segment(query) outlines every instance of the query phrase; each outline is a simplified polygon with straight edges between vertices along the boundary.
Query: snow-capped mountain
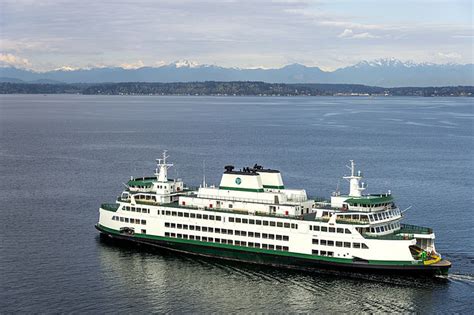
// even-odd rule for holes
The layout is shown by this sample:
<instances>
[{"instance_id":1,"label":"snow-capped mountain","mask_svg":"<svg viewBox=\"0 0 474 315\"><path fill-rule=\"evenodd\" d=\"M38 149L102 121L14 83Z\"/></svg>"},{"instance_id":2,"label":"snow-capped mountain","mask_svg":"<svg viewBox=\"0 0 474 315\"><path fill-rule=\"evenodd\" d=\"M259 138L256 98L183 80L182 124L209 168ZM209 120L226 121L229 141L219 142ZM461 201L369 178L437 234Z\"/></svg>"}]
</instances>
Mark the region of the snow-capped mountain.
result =
<instances>
[{"instance_id":1,"label":"snow-capped mountain","mask_svg":"<svg viewBox=\"0 0 474 315\"><path fill-rule=\"evenodd\" d=\"M183 60L179 60L174 62L170 65L174 65L177 68L184 68L182 67L191 68L196 68L200 66L199 63L195 62L196 61Z\"/></svg>"},{"instance_id":2,"label":"snow-capped mountain","mask_svg":"<svg viewBox=\"0 0 474 315\"><path fill-rule=\"evenodd\" d=\"M418 63L411 61L402 61L392 58L390 59L380 59L369 61L362 61L352 66L338 69L332 73L332 79L331 83L335 83L334 79L340 83L355 83L358 79L363 78L364 84L388 87L405 86L435 86L458 85L474 85L474 79L473 73L474 68L473 64L462 65L458 64L448 64Z\"/></svg>"},{"instance_id":3,"label":"snow-capped mountain","mask_svg":"<svg viewBox=\"0 0 474 315\"><path fill-rule=\"evenodd\" d=\"M354 65L353 67L357 68L370 67L380 67L387 68L404 67L409 68L418 66L423 65L433 65L435 64L423 63L417 63L413 61L409 60L407 61L403 61L393 58L381 58L383 59L378 59L367 61L369 60L364 60Z\"/></svg>"},{"instance_id":4,"label":"snow-capped mountain","mask_svg":"<svg viewBox=\"0 0 474 315\"><path fill-rule=\"evenodd\" d=\"M275 69L255 69L227 68L214 65L201 65L196 62L185 60L180 60L169 64L156 67L126 68L114 67L83 69L76 69L65 67L46 72L37 72L9 67L0 68L0 77L3 82L10 80L22 80L27 82L41 80L59 81L67 83L132 82L179 82L202 81L262 81L272 83L345 83L370 85L387 87L406 86L437 86L474 85L474 65L416 63L411 61L402 61L393 58L362 61L352 66L341 68L331 72L323 71L317 67L310 67L299 64L293 64Z\"/></svg>"}]
</instances>

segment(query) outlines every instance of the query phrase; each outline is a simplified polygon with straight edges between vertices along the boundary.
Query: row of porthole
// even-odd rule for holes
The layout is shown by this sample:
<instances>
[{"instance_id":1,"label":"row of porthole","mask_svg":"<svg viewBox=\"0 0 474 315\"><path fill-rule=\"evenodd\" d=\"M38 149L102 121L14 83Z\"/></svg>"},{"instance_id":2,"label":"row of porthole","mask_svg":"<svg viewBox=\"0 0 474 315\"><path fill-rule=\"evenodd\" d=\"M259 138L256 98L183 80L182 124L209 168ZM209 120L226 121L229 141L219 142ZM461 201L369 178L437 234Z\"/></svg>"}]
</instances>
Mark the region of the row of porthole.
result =
<instances>
[{"instance_id":1,"label":"row of porthole","mask_svg":"<svg viewBox=\"0 0 474 315\"><path fill-rule=\"evenodd\" d=\"M146 220L130 218L118 216L113 216L112 219L113 221L117 221L127 223L137 224L146 225Z\"/></svg>"},{"instance_id":2,"label":"row of porthole","mask_svg":"<svg viewBox=\"0 0 474 315\"><path fill-rule=\"evenodd\" d=\"M331 240L317 239L313 239L311 243L315 245L332 246L348 248L354 248L361 249L359 248L365 249L369 249L369 248L365 243L361 243L355 242L351 244L351 242L335 241Z\"/></svg>"},{"instance_id":3,"label":"row of porthole","mask_svg":"<svg viewBox=\"0 0 474 315\"><path fill-rule=\"evenodd\" d=\"M333 233L347 234L351 234L351 232L349 229L345 228L341 228L329 227L325 226L313 225L314 226L310 226L310 230L317 231Z\"/></svg>"},{"instance_id":4,"label":"row of porthole","mask_svg":"<svg viewBox=\"0 0 474 315\"><path fill-rule=\"evenodd\" d=\"M180 224L165 222L165 228L174 228L188 230L202 231L203 232L218 233L230 235L234 235L239 236L260 238L267 239L283 241L289 241L289 236L285 235L278 235L273 234L256 232L235 230L218 228L208 227L204 227L184 224Z\"/></svg>"},{"instance_id":5,"label":"row of porthole","mask_svg":"<svg viewBox=\"0 0 474 315\"><path fill-rule=\"evenodd\" d=\"M146 208L133 207L127 206L123 206L122 210L124 211L128 211L140 213L150 213L150 209Z\"/></svg>"},{"instance_id":6,"label":"row of porthole","mask_svg":"<svg viewBox=\"0 0 474 315\"><path fill-rule=\"evenodd\" d=\"M209 237L199 236L184 234L179 233L165 232L165 237L172 237L176 238L193 240L218 243L231 245L251 247L254 248L259 248L273 250L285 251L289 251L289 247L285 246L269 244L263 244L252 242L241 241Z\"/></svg>"}]
</instances>

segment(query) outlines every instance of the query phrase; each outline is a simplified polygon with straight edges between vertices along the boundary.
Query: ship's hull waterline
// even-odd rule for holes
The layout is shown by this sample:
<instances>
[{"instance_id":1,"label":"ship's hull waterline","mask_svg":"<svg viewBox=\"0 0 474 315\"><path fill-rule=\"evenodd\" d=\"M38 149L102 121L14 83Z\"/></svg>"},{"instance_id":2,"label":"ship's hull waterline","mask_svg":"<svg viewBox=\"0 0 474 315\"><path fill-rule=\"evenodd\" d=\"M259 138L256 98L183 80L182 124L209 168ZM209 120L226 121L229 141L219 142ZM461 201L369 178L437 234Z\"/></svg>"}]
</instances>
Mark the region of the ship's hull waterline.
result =
<instances>
[{"instance_id":1,"label":"ship's hull waterline","mask_svg":"<svg viewBox=\"0 0 474 315\"><path fill-rule=\"evenodd\" d=\"M132 242L157 247L166 250L187 254L226 260L265 265L276 267L309 271L334 270L345 272L356 272L403 275L421 277L441 275L447 275L451 264L449 261L443 260L437 264L429 265L415 265L408 262L391 262L355 261L351 259L333 258L321 256L307 255L296 253L271 251L228 245L217 244L198 241L192 241L149 235L139 234L131 235L96 224L95 228L104 235L125 242Z\"/></svg>"}]
</instances>

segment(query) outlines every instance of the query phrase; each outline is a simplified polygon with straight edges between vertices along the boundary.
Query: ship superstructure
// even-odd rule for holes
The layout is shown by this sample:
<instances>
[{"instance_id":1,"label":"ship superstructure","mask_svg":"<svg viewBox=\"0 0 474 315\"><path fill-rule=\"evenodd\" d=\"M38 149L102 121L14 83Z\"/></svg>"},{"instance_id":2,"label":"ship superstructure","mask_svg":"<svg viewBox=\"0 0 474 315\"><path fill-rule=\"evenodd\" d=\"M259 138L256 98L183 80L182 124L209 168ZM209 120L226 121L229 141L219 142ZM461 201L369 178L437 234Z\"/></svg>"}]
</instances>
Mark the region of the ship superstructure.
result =
<instances>
[{"instance_id":1,"label":"ship superstructure","mask_svg":"<svg viewBox=\"0 0 474 315\"><path fill-rule=\"evenodd\" d=\"M181 179L168 179L168 168L173 165L167 162L168 157L164 151L162 158L157 159L157 167L153 177L132 178L128 181L127 186L114 204L104 204L99 208L100 218L96 227L103 233L115 238L149 244L177 251L226 259L304 269L329 268L371 271L385 271L418 274L446 274L451 264L436 253L433 229L401 223L402 213L395 203L391 193L364 195L365 186L362 182L362 172L356 172L354 161L349 166L351 173L343 178L349 180L349 193L345 195L337 191L327 200L309 198L304 189L290 189L285 187L280 171L256 165L237 170L231 165L226 166L219 186L209 186L204 183L197 189L189 189Z\"/></svg>"}]
</instances>

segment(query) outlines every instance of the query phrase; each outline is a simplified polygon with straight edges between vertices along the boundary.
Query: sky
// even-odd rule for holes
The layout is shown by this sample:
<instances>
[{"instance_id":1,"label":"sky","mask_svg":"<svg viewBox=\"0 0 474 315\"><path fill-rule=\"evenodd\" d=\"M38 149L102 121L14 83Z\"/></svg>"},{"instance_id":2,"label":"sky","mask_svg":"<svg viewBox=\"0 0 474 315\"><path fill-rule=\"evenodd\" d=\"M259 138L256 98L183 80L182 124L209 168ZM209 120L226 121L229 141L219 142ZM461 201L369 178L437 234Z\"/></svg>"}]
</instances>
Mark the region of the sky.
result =
<instances>
[{"instance_id":1,"label":"sky","mask_svg":"<svg viewBox=\"0 0 474 315\"><path fill-rule=\"evenodd\" d=\"M277 68L294 63L330 70L355 64L363 60L394 58L406 61L437 63L473 63L473 2L469 0L377 0L324 0L320 1L290 0L209 1L193 0L119 0L74 0L0 0L0 65L30 69L38 71L114 66L133 68L145 66L158 66L180 60L188 60L201 64L212 64L227 67L254 68Z\"/></svg>"}]
</instances>

